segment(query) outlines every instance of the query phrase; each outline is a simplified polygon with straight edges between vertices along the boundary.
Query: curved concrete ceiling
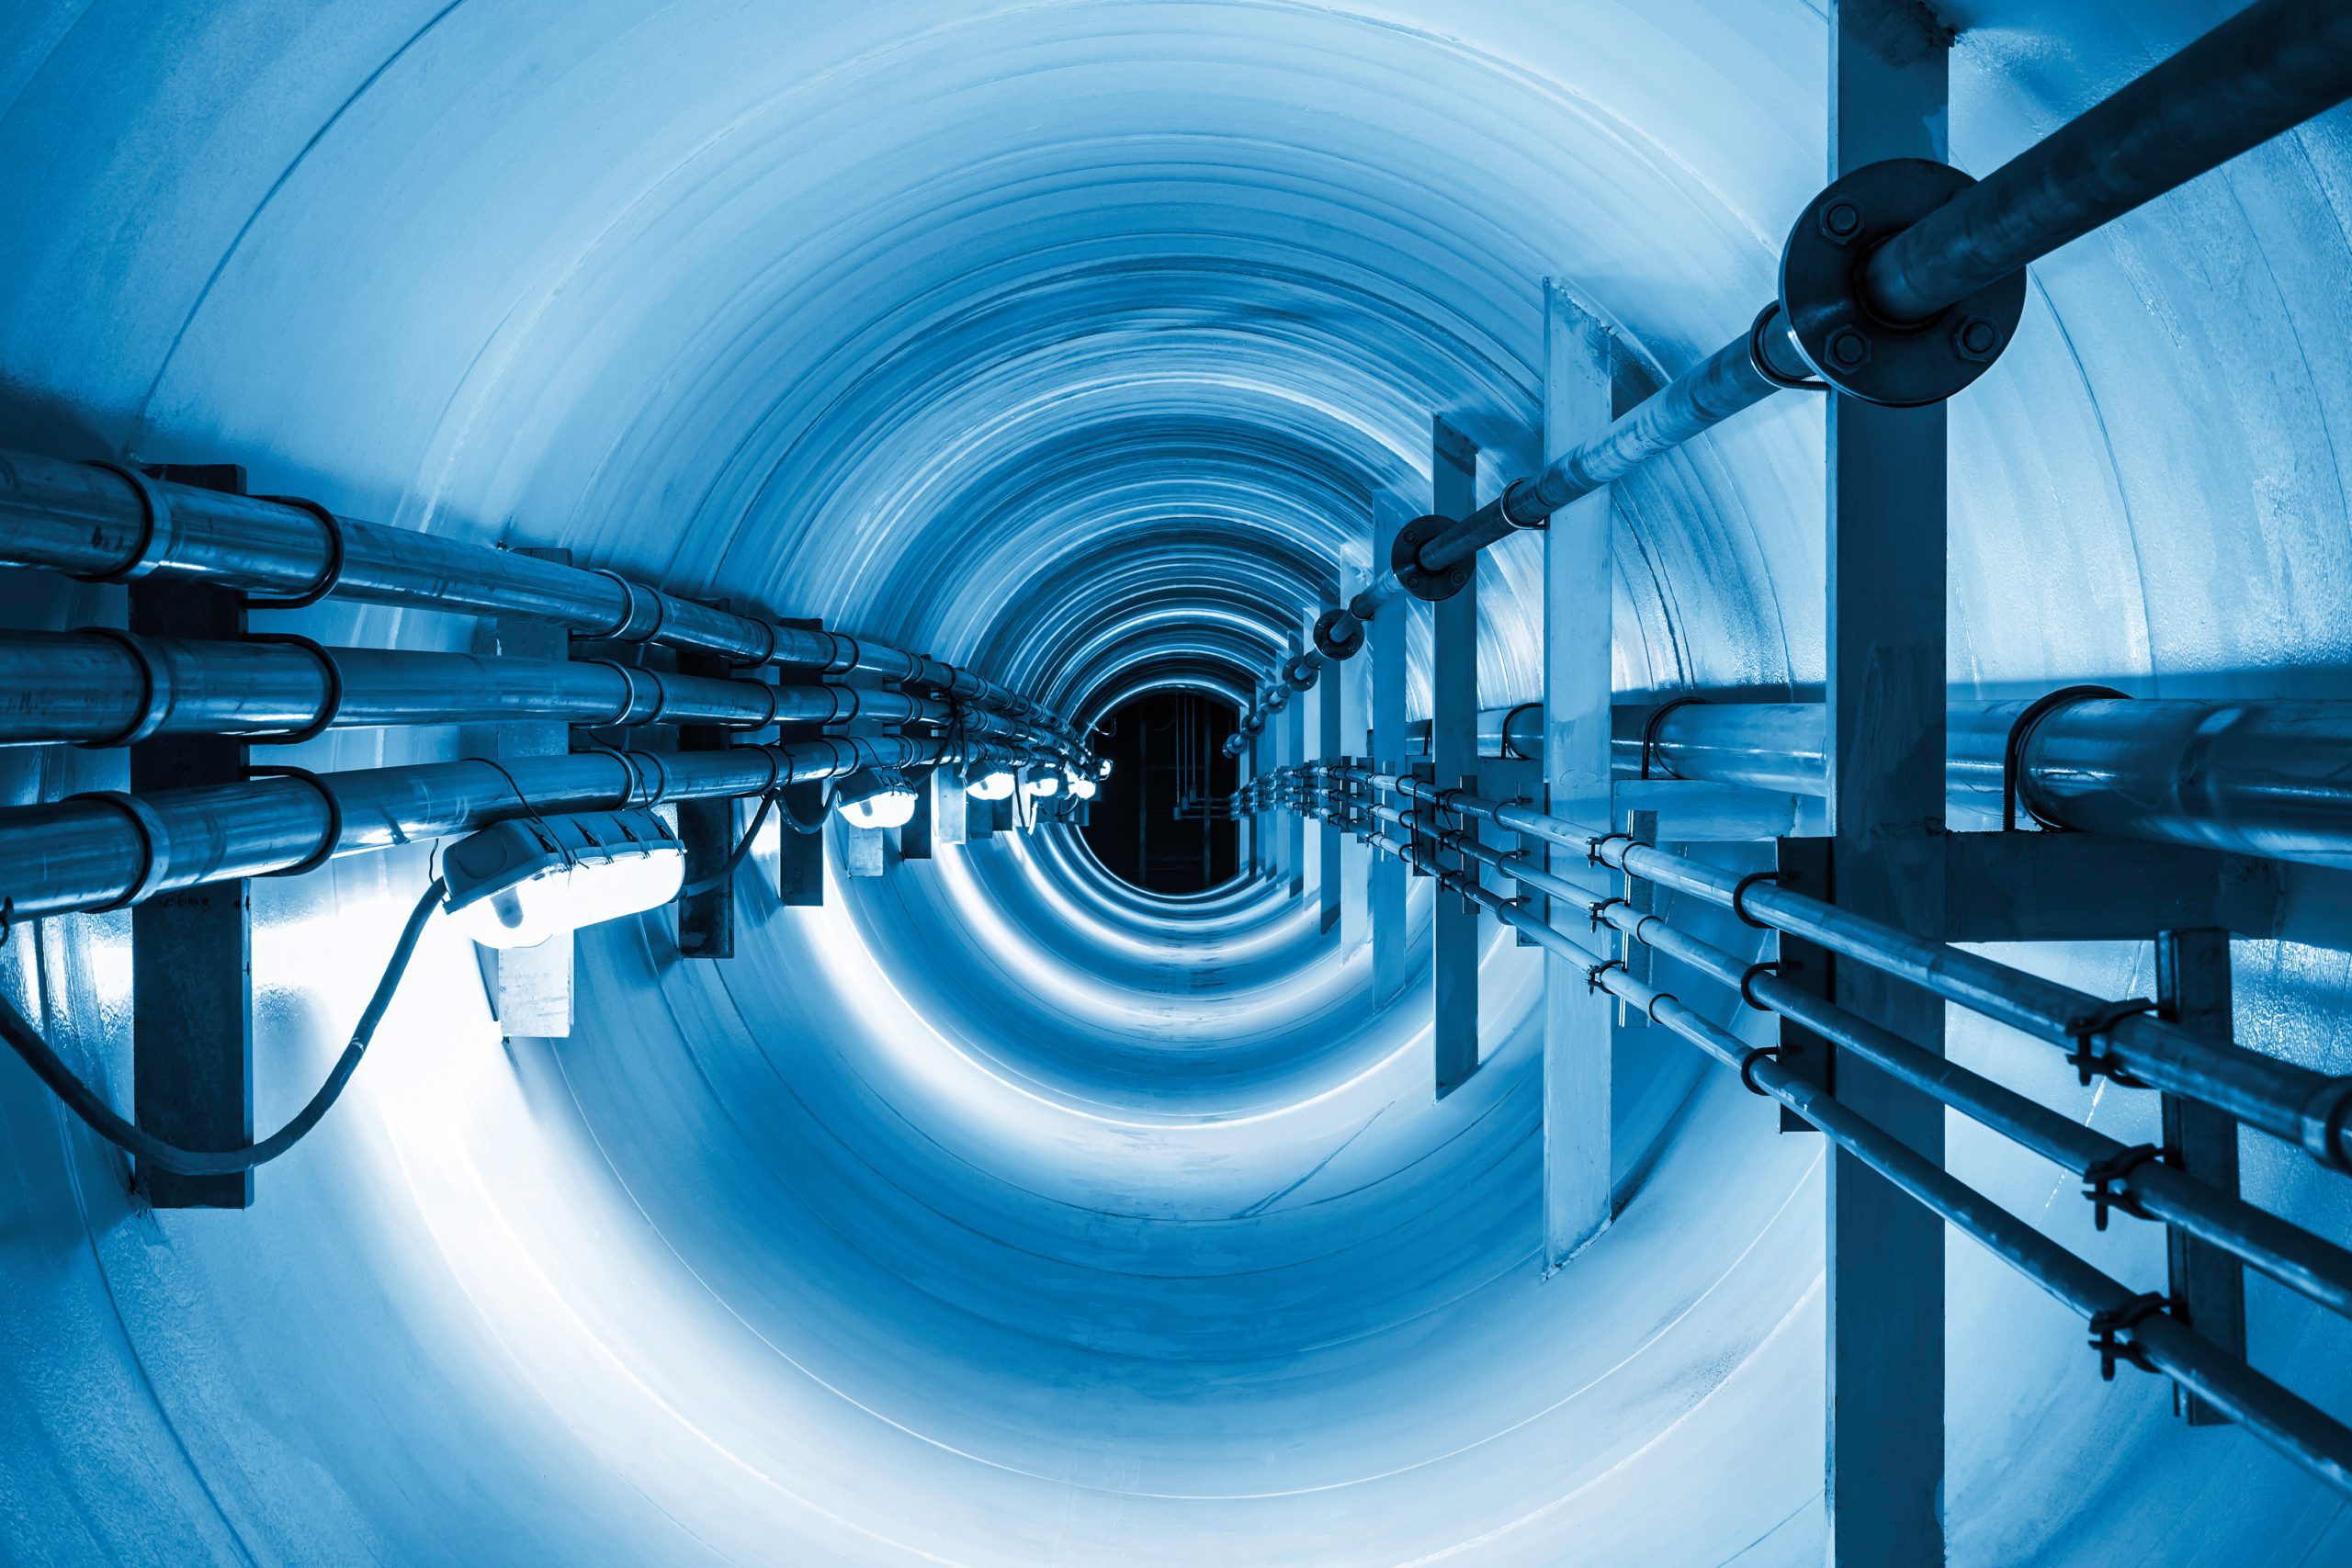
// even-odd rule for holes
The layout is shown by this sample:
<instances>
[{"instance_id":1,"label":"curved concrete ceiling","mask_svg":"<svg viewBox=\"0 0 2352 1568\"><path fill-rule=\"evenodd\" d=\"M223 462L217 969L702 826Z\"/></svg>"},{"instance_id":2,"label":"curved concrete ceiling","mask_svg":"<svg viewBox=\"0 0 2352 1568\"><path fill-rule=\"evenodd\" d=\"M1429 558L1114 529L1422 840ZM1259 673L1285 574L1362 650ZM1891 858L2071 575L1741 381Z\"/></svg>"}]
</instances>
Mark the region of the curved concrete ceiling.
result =
<instances>
[{"instance_id":1,"label":"curved concrete ceiling","mask_svg":"<svg viewBox=\"0 0 2352 1568\"><path fill-rule=\"evenodd\" d=\"M1383 1010L1368 967L1265 887L1176 904L1137 897L1053 833L1000 840L786 910L748 874L734 961L684 964L654 919L583 933L575 1035L501 1041L464 942L435 931L349 1099L239 1214L141 1210L117 1157L0 1068L0 1535L31 1562L1792 1563L1822 1556L1820 1151L1671 1041L1619 1066L1620 1223L1548 1280L1537 1267L1540 970L1507 942L1486 954L1487 1068L1430 1104L1427 976ZM28 3L0 25L0 444L62 454L247 462L258 487L448 535L525 543L930 651L1077 712L1162 672L1231 690L1366 563L1371 509L1426 499L1428 420L1446 412L1496 454L1485 495L1525 460L1540 399L1543 280L1553 277L1669 376L1744 326L1772 291L1781 231L1823 178L1824 17L1805 0L1035 1L828 7L626 1ZM2014 350L1952 409L1952 682L1968 697L2104 679L2158 694L2346 695L2352 593L2340 446L2352 436L2352 135L2340 110L2048 259ZM2242 1434L2180 1427L2156 1378L2100 1383L2076 1320L1954 1240L1948 1523L1956 1563L2352 1560L2338 1502ZM1756 411L1620 486L1619 685L1803 691L1822 680L1821 415L1793 396ZM2217 20L2215 0L1952 0L1955 161L1985 170ZM424 873L424 847L254 886L257 1122L274 1127L325 1070ZM62 1049L127 1102L127 922L91 915L14 930L4 973ZM2346 1070L2345 955L2267 942L2239 949L2240 1016L2265 1048ZM2161 1271L2154 1227L2092 1233L2070 1179L1956 1122L1954 1168L2110 1268ZM1481 695L1501 704L1538 689L1537 554L1521 539L1488 558ZM2255 1280L2254 1356L2336 1410L2352 1404L2352 1336ZM1951 1050L2132 1142L2153 1134L2153 1104L2077 1089L2054 1053L1957 1018ZM464 647L458 617L328 604L283 622L336 642ZM2325 1176L2249 1140L2248 1192L2339 1239L2352 1231ZM119 754L0 751L11 801L120 784ZM429 730L333 735L298 755L336 768L460 755L464 738ZM10 574L0 601L16 626L102 620L109 591ZM2083 944L2029 959L2103 995L2147 992L2145 952Z\"/></svg>"}]
</instances>

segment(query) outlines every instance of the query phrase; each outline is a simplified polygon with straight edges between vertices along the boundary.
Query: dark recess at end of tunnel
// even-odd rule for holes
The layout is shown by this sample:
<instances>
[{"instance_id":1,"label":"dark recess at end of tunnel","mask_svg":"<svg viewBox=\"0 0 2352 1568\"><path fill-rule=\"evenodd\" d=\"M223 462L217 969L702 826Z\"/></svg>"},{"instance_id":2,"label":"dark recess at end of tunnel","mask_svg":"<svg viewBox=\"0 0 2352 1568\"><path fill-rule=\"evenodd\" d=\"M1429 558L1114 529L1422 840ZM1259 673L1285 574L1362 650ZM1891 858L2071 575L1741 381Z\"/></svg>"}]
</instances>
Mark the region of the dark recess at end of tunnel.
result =
<instances>
[{"instance_id":1,"label":"dark recess at end of tunnel","mask_svg":"<svg viewBox=\"0 0 2352 1568\"><path fill-rule=\"evenodd\" d=\"M1157 691L1140 695L1111 710L1098 732L1098 754L1112 761L1114 773L1091 808L1085 840L1107 870L1134 886L1162 894L1202 892L1237 874L1238 834L1230 817L1209 817L1209 803L1221 802L1238 786L1238 763L1222 753L1225 741L1236 729L1238 715L1229 705L1191 691Z\"/></svg>"}]
</instances>

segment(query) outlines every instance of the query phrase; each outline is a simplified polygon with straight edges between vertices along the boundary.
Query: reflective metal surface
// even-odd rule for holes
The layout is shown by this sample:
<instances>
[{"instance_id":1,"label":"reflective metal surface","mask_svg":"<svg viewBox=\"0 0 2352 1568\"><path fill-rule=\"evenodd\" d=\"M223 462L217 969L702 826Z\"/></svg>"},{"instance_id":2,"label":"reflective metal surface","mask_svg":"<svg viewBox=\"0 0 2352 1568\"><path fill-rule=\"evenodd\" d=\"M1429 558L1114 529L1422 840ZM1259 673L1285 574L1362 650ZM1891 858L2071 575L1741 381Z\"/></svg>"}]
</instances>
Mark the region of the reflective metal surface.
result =
<instances>
[{"instance_id":1,"label":"reflective metal surface","mask_svg":"<svg viewBox=\"0 0 2352 1568\"><path fill-rule=\"evenodd\" d=\"M586 936L573 1038L501 1043L469 950L433 933L336 1120L262 1176L249 1213L148 1213L10 1060L0 1089L0 1518L56 1562L1812 1563L1821 1559L1819 1150L1675 1042L1618 1064L1621 1216L1600 1244L1549 1280L1539 1275L1534 960L1499 933L1486 953L1487 1066L1442 1106L1429 1103L1428 985L1374 1009L1369 962L1259 885L1171 907L1114 887L1054 832L1001 835L778 908L764 845L741 873L735 960L685 964L658 919ZM458 541L551 545L686 594L741 598L945 657L1078 717L1172 671L1238 693L1363 570L1374 504L1426 510L1429 416L1442 411L1498 454L1481 486L1532 468L1545 275L1618 326L1654 385L1690 368L1754 318L1788 220L1822 184L1823 23L1801 0L1360 6L1223 3L849 7L596 5L99 5L12 11L0 54L0 211L40 214L0 247L0 446L54 456L245 461L256 485ZM2021 700L2079 680L2216 701L2346 695L2344 534L2350 141L2339 115L2186 187L2041 266L2017 344L1952 409L1952 681L1962 700ZM2352 1542L2320 1490L2242 1433L2176 1425L2155 1379L2100 1384L2075 1319L1985 1258L1953 1253L1949 1517L1955 1562L2329 1562ZM1823 681L1819 400L1775 398L1620 482L1619 687L1801 700ZM423 843L255 886L257 1120L271 1125L335 1051L431 854ZM2219 3L1984 0L1953 59L1957 159L1986 170L2220 17ZM122 917L14 921L4 982L90 1078L128 1092ZM2306 1066L2342 1072L2352 968L2328 950L2240 944L2243 1035ZM2123 1278L2162 1249L2146 1225L2095 1233L2066 1174L1955 1134L1955 1174ZM1538 548L1509 538L1481 560L1482 704L1535 694ZM2035 1043L1955 1019L1952 1055L2128 1143L2149 1135ZM468 616L334 600L272 621L333 644L464 651ZM2257 1358L2293 1359L2347 1408L2352 1345L2315 1307L2248 1290ZM2249 1149L2248 1196L2345 1240L2339 1177ZM0 758L11 802L119 784L119 758L21 747ZM120 591L9 577L6 624L57 630L107 619ZM330 736L292 753L322 769L448 761L443 737L387 729ZM2145 991L2145 953L2102 944L2018 959L2093 994Z\"/></svg>"}]
</instances>

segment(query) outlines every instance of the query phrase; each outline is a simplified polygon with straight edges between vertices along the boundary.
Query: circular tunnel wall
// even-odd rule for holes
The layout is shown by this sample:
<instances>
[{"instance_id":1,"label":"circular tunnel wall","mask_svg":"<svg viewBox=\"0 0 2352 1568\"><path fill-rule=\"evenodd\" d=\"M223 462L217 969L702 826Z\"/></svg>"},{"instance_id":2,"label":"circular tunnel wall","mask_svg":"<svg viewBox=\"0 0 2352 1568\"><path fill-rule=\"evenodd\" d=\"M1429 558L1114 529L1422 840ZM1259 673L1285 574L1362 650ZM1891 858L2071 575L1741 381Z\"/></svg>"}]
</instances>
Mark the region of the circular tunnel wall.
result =
<instances>
[{"instance_id":1,"label":"circular tunnel wall","mask_svg":"<svg viewBox=\"0 0 2352 1568\"><path fill-rule=\"evenodd\" d=\"M1821 1150L1672 1039L1630 1033L1616 1064L1617 1224L1548 1279L1539 1260L1541 966L1501 939L1485 950L1482 1070L1433 1101L1427 973L1379 996L1370 951L1262 878L1175 901L1122 886L1061 831L1004 835L781 908L766 845L741 878L737 957L683 961L659 918L582 933L576 1030L562 1041L502 1037L467 943L433 933L346 1104L234 1213L145 1210L117 1159L8 1063L0 1088L0 1538L25 1562L1805 1563L1823 1552ZM53 454L246 462L261 488L451 536L528 545L932 652L1087 716L1159 679L1232 696L1366 567L1374 513L1424 509L1432 414L1479 442L1484 498L1534 455L1546 278L1620 332L1633 384L1687 368L1770 297L1781 230L1823 176L1824 17L1809 4L932 4L845 9L605 3L234 4L30 6L0 25L0 444ZM2352 141L2339 112L2039 266L2018 344L1951 412L1951 681L1963 698L2105 679L2148 694L2346 695L2346 489L2333 437L2352 423ZM2335 1500L2242 1434L2179 1427L2158 1379L2101 1383L2075 1319L1953 1240L1947 1521L1955 1562L2318 1562L2352 1549ZM1823 680L1822 415L1784 397L1618 486L1618 687L1808 695ZM427 864L420 847L254 887L257 1123L275 1126L325 1071ZM1981 173L2211 25L2218 5L1952 5L1955 161ZM129 1098L125 917L20 923L6 938L6 983L87 1075ZM2238 949L2242 1039L2343 1071L2344 957L2283 942ZM2069 1179L1956 1123L1954 1168L2116 1271L2161 1276L2154 1227L2095 1233ZM1481 701L1522 702L1540 687L1539 549L1518 539L1482 568ZM2154 1105L2079 1089L2054 1052L1956 1017L1951 1053L2136 1142ZM2345 1409L2348 1336L2252 1281L2253 1358ZM462 617L333 604L268 621L334 642L464 648ZM2248 1143L2248 1191L2338 1238L2344 1208L2290 1151ZM0 757L14 801L121 784L119 755L21 749ZM291 753L309 767L361 767L465 754L461 734L337 734ZM115 591L12 574L0 593L16 626L119 618ZM2103 995L2147 990L2145 949L2079 944L2017 957ZM1414 711L1428 711L1426 620L1412 631Z\"/></svg>"}]
</instances>

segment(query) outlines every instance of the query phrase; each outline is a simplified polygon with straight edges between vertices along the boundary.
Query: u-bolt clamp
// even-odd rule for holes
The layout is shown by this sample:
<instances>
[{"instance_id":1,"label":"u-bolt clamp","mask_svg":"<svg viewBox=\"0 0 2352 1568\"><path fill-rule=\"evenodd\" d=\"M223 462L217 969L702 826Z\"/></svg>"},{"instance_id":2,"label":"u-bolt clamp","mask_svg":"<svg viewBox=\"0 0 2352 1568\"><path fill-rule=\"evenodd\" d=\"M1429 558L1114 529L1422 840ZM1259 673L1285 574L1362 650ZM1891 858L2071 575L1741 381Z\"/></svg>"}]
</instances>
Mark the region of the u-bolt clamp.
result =
<instances>
[{"instance_id":1,"label":"u-bolt clamp","mask_svg":"<svg viewBox=\"0 0 2352 1568\"><path fill-rule=\"evenodd\" d=\"M2095 1077L2104 1076L2121 1087L2140 1088L2149 1087L2115 1064L2111 1055L2098 1047L2116 1025L2127 1017L2158 1011L2155 1001L2143 998L2105 1003L2085 1015L2067 1021L2063 1028L2073 1045L2065 1059L2077 1069L2080 1085L2088 1087Z\"/></svg>"},{"instance_id":2,"label":"u-bolt clamp","mask_svg":"<svg viewBox=\"0 0 2352 1568\"><path fill-rule=\"evenodd\" d=\"M2163 1158L2163 1151L2154 1144L2143 1143L2127 1147L2090 1164L2083 1172L2083 1195L2094 1204L2095 1229L2106 1230L2110 1210L2116 1208L2141 1219L2150 1217L2138 1197L2130 1190L2127 1184L2134 1171L2143 1164Z\"/></svg>"},{"instance_id":3,"label":"u-bolt clamp","mask_svg":"<svg viewBox=\"0 0 2352 1568\"><path fill-rule=\"evenodd\" d=\"M2120 1303L2092 1315L2088 1323L2090 1347L2099 1353L2102 1381L2112 1382L2118 1362L2127 1361L2143 1371L2154 1371L2154 1363L2136 1338L2120 1338L2151 1316L2165 1313L2170 1304L2165 1296L2148 1292L2133 1296Z\"/></svg>"}]
</instances>

